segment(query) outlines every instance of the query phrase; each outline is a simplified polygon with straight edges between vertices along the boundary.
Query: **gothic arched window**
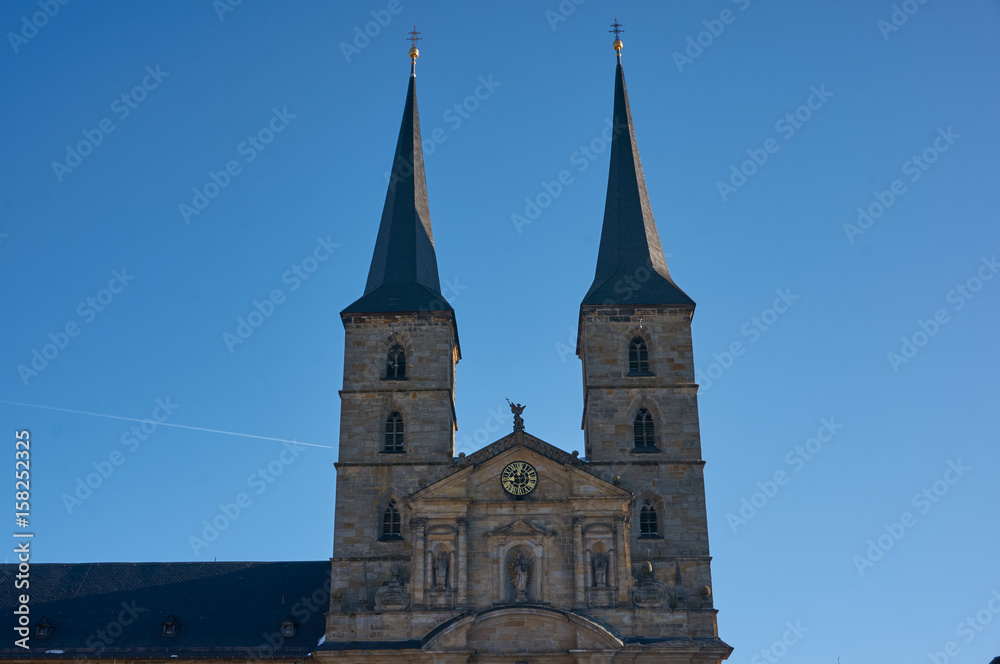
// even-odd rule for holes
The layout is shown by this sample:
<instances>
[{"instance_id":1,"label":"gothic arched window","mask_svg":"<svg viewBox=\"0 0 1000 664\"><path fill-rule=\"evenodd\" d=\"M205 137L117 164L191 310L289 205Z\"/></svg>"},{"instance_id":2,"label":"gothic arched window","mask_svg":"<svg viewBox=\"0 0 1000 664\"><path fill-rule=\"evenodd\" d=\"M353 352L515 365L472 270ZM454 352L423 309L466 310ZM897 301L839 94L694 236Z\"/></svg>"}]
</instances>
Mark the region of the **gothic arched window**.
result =
<instances>
[{"instance_id":1,"label":"gothic arched window","mask_svg":"<svg viewBox=\"0 0 1000 664\"><path fill-rule=\"evenodd\" d=\"M386 378L390 380L406 379L406 361L405 352L400 344L395 343L388 349L387 361Z\"/></svg>"},{"instance_id":2,"label":"gothic arched window","mask_svg":"<svg viewBox=\"0 0 1000 664\"><path fill-rule=\"evenodd\" d=\"M382 520L382 530L381 539L401 539L401 516L395 500L390 500L383 513Z\"/></svg>"},{"instance_id":3,"label":"gothic arched window","mask_svg":"<svg viewBox=\"0 0 1000 664\"><path fill-rule=\"evenodd\" d=\"M641 509L639 521L640 529L640 537L651 538L659 537L658 524L656 509L650 500L645 500Z\"/></svg>"},{"instance_id":4,"label":"gothic arched window","mask_svg":"<svg viewBox=\"0 0 1000 664\"><path fill-rule=\"evenodd\" d=\"M404 452L404 430L403 419L401 415L398 411L394 411L387 417L385 425L385 435L383 452Z\"/></svg>"},{"instance_id":5,"label":"gothic arched window","mask_svg":"<svg viewBox=\"0 0 1000 664\"><path fill-rule=\"evenodd\" d=\"M651 413L645 408L641 408L636 415L634 422L634 445L636 450L655 450L654 425Z\"/></svg>"},{"instance_id":6,"label":"gothic arched window","mask_svg":"<svg viewBox=\"0 0 1000 664\"><path fill-rule=\"evenodd\" d=\"M649 374L648 351L646 342L642 337L636 336L629 342L629 374Z\"/></svg>"}]
</instances>

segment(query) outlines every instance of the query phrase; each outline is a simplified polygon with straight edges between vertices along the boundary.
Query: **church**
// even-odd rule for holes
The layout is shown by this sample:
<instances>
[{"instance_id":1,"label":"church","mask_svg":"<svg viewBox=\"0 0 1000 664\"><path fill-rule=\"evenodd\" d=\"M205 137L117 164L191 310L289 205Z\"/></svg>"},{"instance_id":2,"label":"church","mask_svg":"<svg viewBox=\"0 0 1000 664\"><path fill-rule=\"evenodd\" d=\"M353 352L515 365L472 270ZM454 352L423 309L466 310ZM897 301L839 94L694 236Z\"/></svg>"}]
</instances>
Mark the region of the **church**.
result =
<instances>
[{"instance_id":1,"label":"church","mask_svg":"<svg viewBox=\"0 0 1000 664\"><path fill-rule=\"evenodd\" d=\"M147 660L272 659L290 662L566 664L631 663L718 664L733 651L719 636L713 596L691 330L695 304L670 276L647 194L621 62L622 41L615 39L613 135L604 218L593 284L580 284L577 354L582 362L584 455L570 454L527 432L523 404L511 403L511 432L474 453L455 456L455 370L461 354L456 313L441 293L425 180L416 89L417 48L410 50L411 69L389 183L364 294L341 311L345 342L333 552L330 561L257 563L117 563L32 566L31 617L26 621L13 614L15 599L4 594L4 610L16 633L29 637L27 650L5 641L1 656L16 661L52 659ZM4 585L12 588L17 566L6 565Z\"/></svg>"}]
</instances>

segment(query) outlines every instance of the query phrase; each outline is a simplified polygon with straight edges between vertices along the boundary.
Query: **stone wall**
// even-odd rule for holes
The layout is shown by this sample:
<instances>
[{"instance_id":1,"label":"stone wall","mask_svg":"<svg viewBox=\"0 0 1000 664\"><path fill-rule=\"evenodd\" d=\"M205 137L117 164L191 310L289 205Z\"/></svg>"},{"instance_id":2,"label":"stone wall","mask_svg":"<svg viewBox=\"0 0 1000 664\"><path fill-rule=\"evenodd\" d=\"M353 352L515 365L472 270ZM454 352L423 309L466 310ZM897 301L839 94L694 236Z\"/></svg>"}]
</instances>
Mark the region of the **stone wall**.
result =
<instances>
[{"instance_id":1,"label":"stone wall","mask_svg":"<svg viewBox=\"0 0 1000 664\"><path fill-rule=\"evenodd\" d=\"M586 307L581 313L578 353L583 363L584 391L584 424L587 459L593 472L637 495L632 511L631 548L633 565L650 560L660 581L682 598L683 608L712 608L710 564L703 470L691 331L691 308L616 305L607 307ZM654 418L656 452L637 451L634 442L634 418L640 408L647 408ZM638 335L647 342L650 375L630 375L628 344ZM658 537L643 537L639 525L641 509L647 500L656 508ZM680 573L680 585L675 588L677 569Z\"/></svg>"},{"instance_id":2,"label":"stone wall","mask_svg":"<svg viewBox=\"0 0 1000 664\"><path fill-rule=\"evenodd\" d=\"M344 388L341 392L341 413L334 548L334 557L375 557L408 555L407 522L404 497L442 477L453 463L455 421L454 408L455 365L459 357L454 316L451 312L423 312L408 314L371 314L344 316L345 334ZM391 498L401 511L403 542L380 542L382 512ZM402 414L404 426L404 452L384 452L386 417L394 411ZM396 342L406 350L406 380L391 380L386 377L387 351Z\"/></svg>"}]
</instances>

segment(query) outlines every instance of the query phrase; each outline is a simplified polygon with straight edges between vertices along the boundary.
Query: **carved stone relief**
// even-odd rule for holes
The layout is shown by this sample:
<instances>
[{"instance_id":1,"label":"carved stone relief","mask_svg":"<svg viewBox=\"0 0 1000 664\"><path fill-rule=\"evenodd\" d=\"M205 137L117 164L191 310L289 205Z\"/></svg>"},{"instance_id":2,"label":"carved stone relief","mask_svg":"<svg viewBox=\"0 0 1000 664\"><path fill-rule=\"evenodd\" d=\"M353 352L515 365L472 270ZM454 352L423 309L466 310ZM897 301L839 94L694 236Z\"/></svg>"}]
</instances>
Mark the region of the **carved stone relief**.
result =
<instances>
[{"instance_id":1,"label":"carved stone relief","mask_svg":"<svg viewBox=\"0 0 1000 664\"><path fill-rule=\"evenodd\" d=\"M401 611L406 609L409 605L410 597L408 592L406 591L404 583L400 580L400 569L398 565L394 563L391 568L391 576L390 580L386 582L376 591L375 598L375 609L378 611Z\"/></svg>"},{"instance_id":2,"label":"carved stone relief","mask_svg":"<svg viewBox=\"0 0 1000 664\"><path fill-rule=\"evenodd\" d=\"M640 608L662 608L668 600L668 590L663 584L656 581L653 566L648 560L643 565L640 572L637 585L633 592L633 603Z\"/></svg>"}]
</instances>

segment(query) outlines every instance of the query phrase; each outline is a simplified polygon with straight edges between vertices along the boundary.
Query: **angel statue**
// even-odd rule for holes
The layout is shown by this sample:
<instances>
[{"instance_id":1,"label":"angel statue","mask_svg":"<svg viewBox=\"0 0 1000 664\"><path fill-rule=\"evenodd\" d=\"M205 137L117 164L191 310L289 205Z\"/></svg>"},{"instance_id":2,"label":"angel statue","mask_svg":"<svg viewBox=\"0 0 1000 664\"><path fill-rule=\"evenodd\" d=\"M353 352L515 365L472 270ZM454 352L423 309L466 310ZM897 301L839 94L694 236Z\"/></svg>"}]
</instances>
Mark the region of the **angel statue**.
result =
<instances>
[{"instance_id":1,"label":"angel statue","mask_svg":"<svg viewBox=\"0 0 1000 664\"><path fill-rule=\"evenodd\" d=\"M524 431L524 421L521 415L526 407L525 405L512 403L508 398L507 401L514 416L514 431Z\"/></svg>"}]
</instances>

